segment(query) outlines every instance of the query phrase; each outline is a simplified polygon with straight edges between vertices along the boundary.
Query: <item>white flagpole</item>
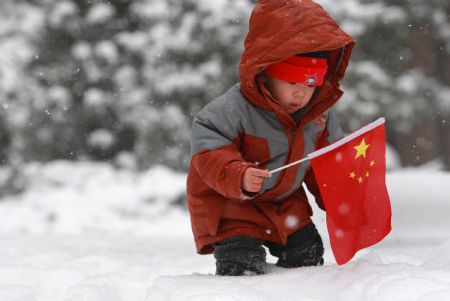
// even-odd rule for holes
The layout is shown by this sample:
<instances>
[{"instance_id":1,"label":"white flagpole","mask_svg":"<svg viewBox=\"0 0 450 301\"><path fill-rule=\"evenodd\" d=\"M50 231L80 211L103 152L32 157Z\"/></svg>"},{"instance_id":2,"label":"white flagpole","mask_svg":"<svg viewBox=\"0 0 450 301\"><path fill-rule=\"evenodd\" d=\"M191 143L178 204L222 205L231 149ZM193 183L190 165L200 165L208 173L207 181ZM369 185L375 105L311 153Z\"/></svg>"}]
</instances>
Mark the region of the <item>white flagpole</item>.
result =
<instances>
[{"instance_id":1,"label":"white flagpole","mask_svg":"<svg viewBox=\"0 0 450 301\"><path fill-rule=\"evenodd\" d=\"M296 165L308 160L315 158L335 149L340 146L341 146L363 134L385 123L385 118L380 118L375 121L365 126L345 137L332 144L309 154L305 158L283 166L268 172L272 174Z\"/></svg>"},{"instance_id":2,"label":"white flagpole","mask_svg":"<svg viewBox=\"0 0 450 301\"><path fill-rule=\"evenodd\" d=\"M307 157L306 157L302 159L289 164L278 168L268 172L270 172L270 174L273 174L282 170L286 169L290 167L301 163L310 159Z\"/></svg>"}]
</instances>

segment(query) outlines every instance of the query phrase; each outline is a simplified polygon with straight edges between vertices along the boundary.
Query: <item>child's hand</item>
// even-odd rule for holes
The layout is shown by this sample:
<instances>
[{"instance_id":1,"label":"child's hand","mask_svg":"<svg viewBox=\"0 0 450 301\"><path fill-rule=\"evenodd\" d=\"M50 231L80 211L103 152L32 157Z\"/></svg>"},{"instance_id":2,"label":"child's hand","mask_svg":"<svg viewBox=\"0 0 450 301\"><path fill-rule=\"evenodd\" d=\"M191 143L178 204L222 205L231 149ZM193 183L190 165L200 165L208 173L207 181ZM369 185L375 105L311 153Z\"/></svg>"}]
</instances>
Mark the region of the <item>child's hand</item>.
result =
<instances>
[{"instance_id":1,"label":"child's hand","mask_svg":"<svg viewBox=\"0 0 450 301\"><path fill-rule=\"evenodd\" d=\"M247 191L248 192L258 192L261 190L264 179L271 176L270 172L267 170L262 170L257 168L249 167L245 172L243 178L242 184L243 186L243 190Z\"/></svg>"}]
</instances>

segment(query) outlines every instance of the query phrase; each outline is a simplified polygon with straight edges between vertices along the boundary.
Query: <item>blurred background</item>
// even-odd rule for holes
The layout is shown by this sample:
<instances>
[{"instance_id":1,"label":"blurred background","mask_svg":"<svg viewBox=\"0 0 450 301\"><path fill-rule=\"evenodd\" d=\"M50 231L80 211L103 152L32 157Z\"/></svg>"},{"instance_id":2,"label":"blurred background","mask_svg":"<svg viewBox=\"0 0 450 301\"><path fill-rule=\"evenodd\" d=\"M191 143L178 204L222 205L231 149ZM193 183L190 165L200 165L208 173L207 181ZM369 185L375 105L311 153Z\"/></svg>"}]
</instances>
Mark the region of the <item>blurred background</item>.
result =
<instances>
[{"instance_id":1,"label":"blurred background","mask_svg":"<svg viewBox=\"0 0 450 301\"><path fill-rule=\"evenodd\" d=\"M102 168L136 174L163 167L178 174L186 173L190 158L189 145L191 121L200 108L238 81L237 68L248 25L248 20L254 1L243 0L1 0L0 5L0 198L7 198L22 193L48 170L55 170L55 161L68 167L54 173L49 182L59 185L74 180L65 172L90 163L93 171ZM352 131L382 116L387 118L387 137L390 148L390 169L429 165L439 170L450 170L450 2L446 0L340 0L317 0L358 42L343 85L344 95L337 107L344 130ZM79 172L75 179L87 181L87 173ZM182 202L182 188L173 202Z\"/></svg>"}]
</instances>

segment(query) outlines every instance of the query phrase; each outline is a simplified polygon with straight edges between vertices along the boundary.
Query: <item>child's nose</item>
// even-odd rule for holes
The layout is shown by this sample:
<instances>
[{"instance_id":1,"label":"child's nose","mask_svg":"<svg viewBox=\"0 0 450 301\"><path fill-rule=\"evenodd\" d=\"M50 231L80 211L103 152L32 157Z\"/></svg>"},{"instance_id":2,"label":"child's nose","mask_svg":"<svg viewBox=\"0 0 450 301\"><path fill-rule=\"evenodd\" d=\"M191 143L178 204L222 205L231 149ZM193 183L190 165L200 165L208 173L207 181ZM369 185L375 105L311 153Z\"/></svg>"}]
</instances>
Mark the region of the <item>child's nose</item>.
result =
<instances>
[{"instance_id":1,"label":"child's nose","mask_svg":"<svg viewBox=\"0 0 450 301\"><path fill-rule=\"evenodd\" d=\"M295 90L293 94L294 98L302 98L305 94L305 93L304 89L299 89Z\"/></svg>"}]
</instances>

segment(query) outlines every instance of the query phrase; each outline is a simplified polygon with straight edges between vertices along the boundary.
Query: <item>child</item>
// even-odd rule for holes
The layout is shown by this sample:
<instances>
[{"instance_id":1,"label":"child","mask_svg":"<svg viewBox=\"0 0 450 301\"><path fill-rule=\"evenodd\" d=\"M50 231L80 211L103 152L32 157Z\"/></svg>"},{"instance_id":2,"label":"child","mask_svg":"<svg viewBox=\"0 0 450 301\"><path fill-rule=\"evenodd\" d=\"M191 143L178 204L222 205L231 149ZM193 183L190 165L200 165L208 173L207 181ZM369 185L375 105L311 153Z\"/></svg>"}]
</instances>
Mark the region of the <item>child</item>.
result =
<instances>
[{"instance_id":1,"label":"child","mask_svg":"<svg viewBox=\"0 0 450 301\"><path fill-rule=\"evenodd\" d=\"M193 232L198 254L215 254L217 275L251 275L264 273L266 252L263 246L268 247L270 253L278 258L277 265L285 268L322 265L324 252L321 238L311 219L312 211L302 185L303 181L314 196L319 207L325 210L313 173L308 162L294 166L272 175L268 171L305 157L310 152L334 142L343 136L335 114L328 109L343 95L338 83L344 75L355 41L340 29L334 20L317 4L309 0L259 0L252 13L240 65L240 84L233 86L223 95L211 102L200 111L193 122L191 146L192 156L187 183L187 192Z\"/></svg>"}]
</instances>

